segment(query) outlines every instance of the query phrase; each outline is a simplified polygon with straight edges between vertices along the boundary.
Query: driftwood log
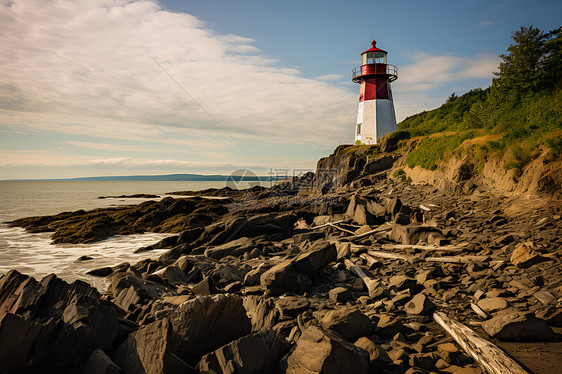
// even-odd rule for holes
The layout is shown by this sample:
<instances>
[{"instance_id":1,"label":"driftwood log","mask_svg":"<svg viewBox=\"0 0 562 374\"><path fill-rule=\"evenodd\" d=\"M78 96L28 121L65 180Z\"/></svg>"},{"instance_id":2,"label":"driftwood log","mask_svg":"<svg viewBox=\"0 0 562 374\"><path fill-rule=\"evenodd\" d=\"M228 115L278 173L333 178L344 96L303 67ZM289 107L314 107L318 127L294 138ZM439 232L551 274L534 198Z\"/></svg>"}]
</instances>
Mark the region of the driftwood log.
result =
<instances>
[{"instance_id":1,"label":"driftwood log","mask_svg":"<svg viewBox=\"0 0 562 374\"><path fill-rule=\"evenodd\" d=\"M462 348L466 352L486 371L491 374L503 374L507 373L514 374L529 374L526 370L498 347L491 342L483 338L466 326L450 318L444 314L439 312L435 312L433 318L447 333L451 335Z\"/></svg>"},{"instance_id":2,"label":"driftwood log","mask_svg":"<svg viewBox=\"0 0 562 374\"><path fill-rule=\"evenodd\" d=\"M362 281L365 285L368 290L370 298L371 296L372 298L376 291L376 289L379 284L377 281L365 273L360 267L356 265L352 262L346 258L345 263L346 267L352 272L356 274Z\"/></svg>"},{"instance_id":3,"label":"driftwood log","mask_svg":"<svg viewBox=\"0 0 562 374\"><path fill-rule=\"evenodd\" d=\"M359 239L373 235L379 233L392 230L393 225L392 224L392 223L387 222L383 224L377 227L377 228L359 235L354 235L349 237L341 238L341 240L346 241L351 241Z\"/></svg>"}]
</instances>

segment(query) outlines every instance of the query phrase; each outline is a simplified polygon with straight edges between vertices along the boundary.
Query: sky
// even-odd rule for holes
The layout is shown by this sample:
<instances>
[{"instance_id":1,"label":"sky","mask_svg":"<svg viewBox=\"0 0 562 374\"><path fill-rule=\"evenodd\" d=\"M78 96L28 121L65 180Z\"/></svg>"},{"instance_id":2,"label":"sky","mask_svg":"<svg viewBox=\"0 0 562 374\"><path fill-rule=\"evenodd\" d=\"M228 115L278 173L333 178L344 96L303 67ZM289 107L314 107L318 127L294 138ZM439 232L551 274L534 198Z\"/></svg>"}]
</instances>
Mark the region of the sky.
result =
<instances>
[{"instance_id":1,"label":"sky","mask_svg":"<svg viewBox=\"0 0 562 374\"><path fill-rule=\"evenodd\" d=\"M500 59L511 42L510 34L519 27L532 25L546 31L561 27L562 1L477 1L463 2L439 1L344 1L176 0L0 0L0 180L83 177L88 176L188 173L228 174L239 168L248 168L260 175L291 173L314 170L317 160L332 153L337 145L353 143L359 86L351 81L351 70L360 64L360 55L375 38L377 46L389 52L388 63L398 66L398 79L392 85L398 122L410 115L440 106L452 92L461 94L475 88L489 86Z\"/></svg>"}]
</instances>

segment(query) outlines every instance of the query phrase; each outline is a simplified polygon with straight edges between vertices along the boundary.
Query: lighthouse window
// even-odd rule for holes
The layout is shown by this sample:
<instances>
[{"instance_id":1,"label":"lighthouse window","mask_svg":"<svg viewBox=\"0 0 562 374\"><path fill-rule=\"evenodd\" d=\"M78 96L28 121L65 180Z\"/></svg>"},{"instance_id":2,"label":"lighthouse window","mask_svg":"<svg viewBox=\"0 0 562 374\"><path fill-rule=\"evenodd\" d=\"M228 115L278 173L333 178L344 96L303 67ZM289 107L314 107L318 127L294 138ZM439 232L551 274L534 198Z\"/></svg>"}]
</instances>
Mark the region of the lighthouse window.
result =
<instances>
[{"instance_id":1,"label":"lighthouse window","mask_svg":"<svg viewBox=\"0 0 562 374\"><path fill-rule=\"evenodd\" d=\"M364 54L363 55L363 64L386 64L386 53L382 52L368 52Z\"/></svg>"},{"instance_id":2,"label":"lighthouse window","mask_svg":"<svg viewBox=\"0 0 562 374\"><path fill-rule=\"evenodd\" d=\"M358 125L357 123L357 133L355 134L360 135L361 135L361 131L362 125L360 122Z\"/></svg>"}]
</instances>

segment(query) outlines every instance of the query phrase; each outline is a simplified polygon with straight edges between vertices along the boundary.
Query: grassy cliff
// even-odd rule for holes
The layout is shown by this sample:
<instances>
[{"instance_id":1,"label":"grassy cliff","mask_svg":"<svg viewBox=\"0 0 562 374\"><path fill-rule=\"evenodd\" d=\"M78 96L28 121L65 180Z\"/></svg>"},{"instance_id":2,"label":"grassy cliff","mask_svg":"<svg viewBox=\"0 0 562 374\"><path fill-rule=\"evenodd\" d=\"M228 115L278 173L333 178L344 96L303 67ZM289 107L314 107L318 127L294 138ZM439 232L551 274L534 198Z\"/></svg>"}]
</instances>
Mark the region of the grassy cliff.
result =
<instances>
[{"instance_id":1,"label":"grassy cliff","mask_svg":"<svg viewBox=\"0 0 562 374\"><path fill-rule=\"evenodd\" d=\"M515 169L518 173L543 151L550 150L551 157L558 158L562 155L562 28L546 33L532 27L522 28L511 35L514 42L501 57L502 61L491 86L486 89L475 89L459 97L453 93L441 107L411 116L398 124L399 131L408 132L411 138L410 143L413 148L406 157L406 164L410 167L420 166L426 169L435 170L439 162L452 156L470 153L481 170L489 158L503 159L506 169Z\"/></svg>"}]
</instances>

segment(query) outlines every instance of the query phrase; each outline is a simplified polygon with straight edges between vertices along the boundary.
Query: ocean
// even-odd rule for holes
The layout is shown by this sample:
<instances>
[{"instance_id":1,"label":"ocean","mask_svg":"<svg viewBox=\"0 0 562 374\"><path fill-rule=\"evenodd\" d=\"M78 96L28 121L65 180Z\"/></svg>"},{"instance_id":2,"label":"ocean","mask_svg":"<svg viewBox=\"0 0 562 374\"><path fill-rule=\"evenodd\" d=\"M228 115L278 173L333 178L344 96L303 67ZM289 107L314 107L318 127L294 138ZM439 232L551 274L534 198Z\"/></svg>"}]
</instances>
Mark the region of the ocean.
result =
<instances>
[{"instance_id":1,"label":"ocean","mask_svg":"<svg viewBox=\"0 0 562 374\"><path fill-rule=\"evenodd\" d=\"M102 291L108 288L105 279L86 275L86 271L105 266L112 266L125 262L133 263L146 258L156 258L166 250L159 250L138 254L133 253L136 249L152 244L170 235L159 233L150 233L114 236L96 243L79 245L69 244L51 244L50 237L51 233L30 233L21 228L9 227L6 222L20 218L55 214L66 211L85 210L105 207L137 204L151 199L131 199L120 198L98 199L99 196L108 196L129 195L141 193L154 194L162 197L169 192L224 187L225 182L219 181L124 181L0 181L0 275L14 269L38 279L53 272L68 283L80 278ZM91 256L93 260L77 261L79 257L84 255Z\"/></svg>"}]
</instances>

